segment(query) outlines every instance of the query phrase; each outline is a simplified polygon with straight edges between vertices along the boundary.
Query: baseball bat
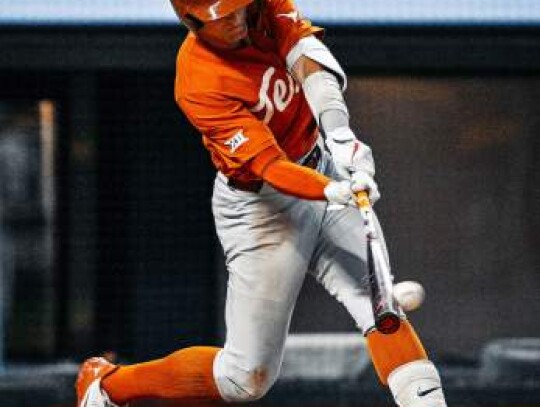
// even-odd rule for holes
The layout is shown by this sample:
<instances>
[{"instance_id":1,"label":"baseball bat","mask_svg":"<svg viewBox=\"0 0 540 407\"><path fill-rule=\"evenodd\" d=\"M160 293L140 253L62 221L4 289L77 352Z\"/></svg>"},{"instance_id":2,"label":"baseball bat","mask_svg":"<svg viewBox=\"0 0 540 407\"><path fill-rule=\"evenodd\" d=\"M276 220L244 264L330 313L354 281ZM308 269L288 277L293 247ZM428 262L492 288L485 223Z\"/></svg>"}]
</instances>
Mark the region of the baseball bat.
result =
<instances>
[{"instance_id":1,"label":"baseball bat","mask_svg":"<svg viewBox=\"0 0 540 407\"><path fill-rule=\"evenodd\" d=\"M381 240L375 227L373 215L373 211L366 192L362 191L356 194L356 202L363 218L366 232L367 246L367 255L368 275L370 284L371 300L375 324L377 330L384 334L391 334L395 332L399 329L401 320L398 305L393 295L392 290L393 283L389 265L383 249Z\"/></svg>"}]
</instances>

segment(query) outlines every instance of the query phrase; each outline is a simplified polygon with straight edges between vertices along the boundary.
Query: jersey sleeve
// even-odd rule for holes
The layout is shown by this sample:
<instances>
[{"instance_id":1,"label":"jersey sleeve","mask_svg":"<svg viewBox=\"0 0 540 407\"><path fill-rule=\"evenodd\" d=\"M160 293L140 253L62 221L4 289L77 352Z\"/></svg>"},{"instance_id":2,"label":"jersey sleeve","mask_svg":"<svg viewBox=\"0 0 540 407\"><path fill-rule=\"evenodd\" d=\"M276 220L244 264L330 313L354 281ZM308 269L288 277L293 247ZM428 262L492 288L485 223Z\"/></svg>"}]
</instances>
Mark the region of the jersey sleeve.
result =
<instances>
[{"instance_id":1,"label":"jersey sleeve","mask_svg":"<svg viewBox=\"0 0 540 407\"><path fill-rule=\"evenodd\" d=\"M207 92L202 92L185 95L176 101L192 124L202 133L205 146L212 156L212 160L218 169L228 176L244 175L246 170L245 164L251 160L262 151L271 146L275 147L281 151L270 129L260 121L239 101L216 94Z\"/></svg>"},{"instance_id":2,"label":"jersey sleeve","mask_svg":"<svg viewBox=\"0 0 540 407\"><path fill-rule=\"evenodd\" d=\"M314 35L320 38L323 36L324 31L321 27L313 26L311 22L302 16L295 4L293 0L268 0L266 3L267 10L266 11L273 33L277 40L280 56L285 59L291 49L297 44L299 40L310 35Z\"/></svg>"}]
</instances>

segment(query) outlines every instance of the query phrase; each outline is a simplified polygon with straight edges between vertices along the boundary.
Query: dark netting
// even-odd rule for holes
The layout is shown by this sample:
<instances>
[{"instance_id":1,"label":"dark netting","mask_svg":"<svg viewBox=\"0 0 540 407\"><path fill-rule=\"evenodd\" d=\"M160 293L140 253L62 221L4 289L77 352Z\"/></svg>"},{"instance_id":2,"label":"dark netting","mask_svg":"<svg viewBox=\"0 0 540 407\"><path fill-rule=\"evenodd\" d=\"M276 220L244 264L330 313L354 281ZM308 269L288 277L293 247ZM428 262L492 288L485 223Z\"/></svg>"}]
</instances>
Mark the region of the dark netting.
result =
<instances>
[{"instance_id":1,"label":"dark netting","mask_svg":"<svg viewBox=\"0 0 540 407\"><path fill-rule=\"evenodd\" d=\"M130 356L145 357L166 353L184 345L213 341L216 323L215 242L210 204L213 173L198 135L189 127L172 100L172 75L105 75L100 83L104 119L100 123L101 133L98 150L104 154L99 163L99 184L101 188L99 242L100 249L99 285L97 294L102 312L97 313L99 329L112 334L107 345L107 333L98 342L103 349L113 346L115 350Z\"/></svg>"}]
</instances>

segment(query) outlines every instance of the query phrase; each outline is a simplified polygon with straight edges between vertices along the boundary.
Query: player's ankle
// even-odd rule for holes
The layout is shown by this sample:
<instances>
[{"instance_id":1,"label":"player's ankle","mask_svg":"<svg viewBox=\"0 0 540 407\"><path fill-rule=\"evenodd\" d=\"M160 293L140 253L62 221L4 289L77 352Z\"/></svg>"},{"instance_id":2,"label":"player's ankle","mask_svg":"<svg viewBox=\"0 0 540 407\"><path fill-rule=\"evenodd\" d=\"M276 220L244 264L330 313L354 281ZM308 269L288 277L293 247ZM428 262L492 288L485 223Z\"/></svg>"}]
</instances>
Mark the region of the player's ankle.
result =
<instances>
[{"instance_id":1,"label":"player's ankle","mask_svg":"<svg viewBox=\"0 0 540 407\"><path fill-rule=\"evenodd\" d=\"M419 360L407 363L395 369L388 377L388 384L396 402L401 407L446 407L446 403L442 389L441 380L437 370L431 361L427 360Z\"/></svg>"}]
</instances>

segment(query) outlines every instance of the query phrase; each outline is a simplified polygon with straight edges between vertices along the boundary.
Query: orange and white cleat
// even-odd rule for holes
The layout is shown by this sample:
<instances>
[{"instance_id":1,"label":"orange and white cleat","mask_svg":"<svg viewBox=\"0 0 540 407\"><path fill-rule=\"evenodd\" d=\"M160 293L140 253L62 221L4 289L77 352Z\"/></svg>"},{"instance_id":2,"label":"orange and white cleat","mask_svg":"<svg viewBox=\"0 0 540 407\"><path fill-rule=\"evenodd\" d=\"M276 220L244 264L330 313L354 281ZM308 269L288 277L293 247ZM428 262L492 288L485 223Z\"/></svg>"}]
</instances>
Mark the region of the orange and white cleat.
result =
<instances>
[{"instance_id":1,"label":"orange and white cleat","mask_svg":"<svg viewBox=\"0 0 540 407\"><path fill-rule=\"evenodd\" d=\"M77 407L119 407L111 401L106 393L101 387L101 381L120 367L111 363L103 357L93 357L85 361L79 369L76 385L77 397Z\"/></svg>"}]
</instances>

